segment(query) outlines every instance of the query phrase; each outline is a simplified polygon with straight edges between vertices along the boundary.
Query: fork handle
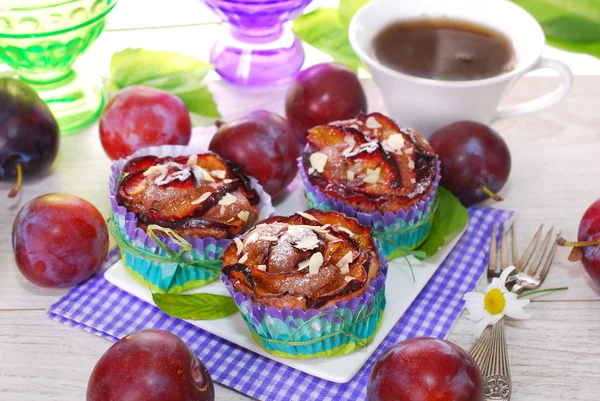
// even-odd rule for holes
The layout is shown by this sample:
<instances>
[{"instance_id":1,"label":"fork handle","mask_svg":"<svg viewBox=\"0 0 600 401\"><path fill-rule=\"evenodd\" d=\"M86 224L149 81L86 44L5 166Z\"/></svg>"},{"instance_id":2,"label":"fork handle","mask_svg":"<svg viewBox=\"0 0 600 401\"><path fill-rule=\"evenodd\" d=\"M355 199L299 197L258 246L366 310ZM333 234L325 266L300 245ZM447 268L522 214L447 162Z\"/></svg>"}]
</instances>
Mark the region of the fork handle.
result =
<instances>
[{"instance_id":1,"label":"fork handle","mask_svg":"<svg viewBox=\"0 0 600 401\"><path fill-rule=\"evenodd\" d=\"M480 368L484 381L485 401L509 401L512 394L512 387L506 341L504 319L502 319L490 327L488 327L484 333L469 351Z\"/></svg>"}]
</instances>

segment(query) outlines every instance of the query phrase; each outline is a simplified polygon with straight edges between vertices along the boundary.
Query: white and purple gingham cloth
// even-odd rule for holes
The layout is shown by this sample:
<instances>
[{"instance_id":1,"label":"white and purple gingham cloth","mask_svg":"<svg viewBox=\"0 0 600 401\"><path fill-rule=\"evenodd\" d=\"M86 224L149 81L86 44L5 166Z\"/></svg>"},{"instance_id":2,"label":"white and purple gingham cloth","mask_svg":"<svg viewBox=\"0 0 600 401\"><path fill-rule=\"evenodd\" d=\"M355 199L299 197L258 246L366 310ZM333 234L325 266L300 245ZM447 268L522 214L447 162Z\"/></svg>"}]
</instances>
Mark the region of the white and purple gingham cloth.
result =
<instances>
[{"instance_id":1,"label":"white and purple gingham cloth","mask_svg":"<svg viewBox=\"0 0 600 401\"><path fill-rule=\"evenodd\" d=\"M446 337L463 309L463 294L474 289L486 267L492 224L502 222L510 218L512 212L497 209L481 208L469 208L470 223L462 238L392 331L355 377L350 382L343 384L334 383L306 374L237 346L179 319L168 316L155 307L112 285L100 275L73 289L58 302L49 308L48 315L52 319L115 341L135 331L150 328L165 329L181 337L202 360L215 381L259 400L280 400L290 401L311 399L323 401L330 400L366 400L366 387L372 366L382 352L403 339L420 336ZM116 250L110 253L105 263L107 268L118 260L120 254Z\"/></svg>"}]
</instances>

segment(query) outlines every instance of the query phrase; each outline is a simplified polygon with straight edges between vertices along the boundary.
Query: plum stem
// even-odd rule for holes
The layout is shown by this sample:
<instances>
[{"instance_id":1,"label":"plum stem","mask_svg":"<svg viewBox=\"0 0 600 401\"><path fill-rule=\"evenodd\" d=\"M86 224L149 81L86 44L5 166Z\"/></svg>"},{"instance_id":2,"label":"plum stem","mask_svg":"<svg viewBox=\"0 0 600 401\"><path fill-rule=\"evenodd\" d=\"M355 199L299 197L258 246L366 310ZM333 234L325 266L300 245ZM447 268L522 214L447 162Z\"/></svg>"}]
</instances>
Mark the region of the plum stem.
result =
<instances>
[{"instance_id":1,"label":"plum stem","mask_svg":"<svg viewBox=\"0 0 600 401\"><path fill-rule=\"evenodd\" d=\"M22 167L21 163L16 165L17 177L17 182L14 188L12 188L8 194L8 198L12 198L16 197L20 190L22 185Z\"/></svg>"},{"instance_id":2,"label":"plum stem","mask_svg":"<svg viewBox=\"0 0 600 401\"><path fill-rule=\"evenodd\" d=\"M220 119L216 119L218 120L215 120L215 125L218 130L223 124L224 124L226 123L222 120Z\"/></svg>"},{"instance_id":3,"label":"plum stem","mask_svg":"<svg viewBox=\"0 0 600 401\"><path fill-rule=\"evenodd\" d=\"M568 241L561 237L556 241L559 246L572 247L579 247L596 246L600 245L600 238L596 240L592 241L586 241L572 242Z\"/></svg>"},{"instance_id":4,"label":"plum stem","mask_svg":"<svg viewBox=\"0 0 600 401\"><path fill-rule=\"evenodd\" d=\"M495 193L488 188L483 184L481 184L481 183L477 185L477 189L481 189L485 194L496 201L503 201L504 199L499 195Z\"/></svg>"}]
</instances>

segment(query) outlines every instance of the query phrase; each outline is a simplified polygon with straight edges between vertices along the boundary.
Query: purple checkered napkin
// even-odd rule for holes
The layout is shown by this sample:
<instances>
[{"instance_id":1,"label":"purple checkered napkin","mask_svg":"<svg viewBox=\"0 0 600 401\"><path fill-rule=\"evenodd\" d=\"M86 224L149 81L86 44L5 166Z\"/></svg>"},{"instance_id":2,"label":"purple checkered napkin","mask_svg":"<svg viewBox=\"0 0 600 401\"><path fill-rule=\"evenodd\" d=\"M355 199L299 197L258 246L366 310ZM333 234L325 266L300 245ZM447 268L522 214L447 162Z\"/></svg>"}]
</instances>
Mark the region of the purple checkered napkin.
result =
<instances>
[{"instance_id":1,"label":"purple checkered napkin","mask_svg":"<svg viewBox=\"0 0 600 401\"><path fill-rule=\"evenodd\" d=\"M464 293L474 289L485 269L492 225L509 219L513 212L486 208L469 208L470 222L462 238L384 341L354 378L346 384L334 383L306 374L237 346L179 319L168 316L155 307L113 286L100 275L73 289L58 302L50 307L48 314L51 319L79 328L114 341L132 332L148 328L166 329L181 337L204 362L215 381L257 399L290 401L311 399L320 400L366 400L366 387L372 366L383 351L403 339L420 336L446 337L460 314L464 304L462 297ZM107 268L119 259L118 252L111 252L105 264Z\"/></svg>"}]
</instances>

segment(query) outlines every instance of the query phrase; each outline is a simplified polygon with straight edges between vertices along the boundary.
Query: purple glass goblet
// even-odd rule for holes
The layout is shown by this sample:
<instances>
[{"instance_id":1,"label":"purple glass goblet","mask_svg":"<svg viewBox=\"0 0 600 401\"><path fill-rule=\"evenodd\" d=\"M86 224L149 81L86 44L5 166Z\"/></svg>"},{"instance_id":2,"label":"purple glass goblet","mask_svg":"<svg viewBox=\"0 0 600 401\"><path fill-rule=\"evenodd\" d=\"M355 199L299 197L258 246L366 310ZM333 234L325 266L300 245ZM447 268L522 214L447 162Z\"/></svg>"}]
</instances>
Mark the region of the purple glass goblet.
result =
<instances>
[{"instance_id":1,"label":"purple glass goblet","mask_svg":"<svg viewBox=\"0 0 600 401\"><path fill-rule=\"evenodd\" d=\"M297 17L312 0L203 0L223 21L229 24L229 32L218 39L211 50L211 61L216 67L216 71L226 80L236 85L258 87L278 85L288 82L301 67L304 61L304 51L300 42L289 27L285 27L284 23Z\"/></svg>"}]
</instances>

